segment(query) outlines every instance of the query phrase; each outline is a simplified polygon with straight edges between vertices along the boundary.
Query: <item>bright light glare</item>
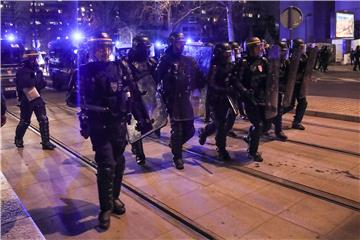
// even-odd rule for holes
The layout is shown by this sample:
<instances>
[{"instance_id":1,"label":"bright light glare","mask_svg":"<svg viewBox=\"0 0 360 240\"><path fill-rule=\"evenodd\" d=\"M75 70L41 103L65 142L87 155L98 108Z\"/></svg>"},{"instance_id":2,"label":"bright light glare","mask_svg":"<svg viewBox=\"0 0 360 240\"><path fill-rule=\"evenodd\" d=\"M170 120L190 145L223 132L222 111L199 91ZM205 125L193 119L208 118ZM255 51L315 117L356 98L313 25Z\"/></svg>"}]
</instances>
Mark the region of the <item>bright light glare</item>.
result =
<instances>
[{"instance_id":1,"label":"bright light glare","mask_svg":"<svg viewBox=\"0 0 360 240\"><path fill-rule=\"evenodd\" d=\"M189 44L193 42L194 41L190 38L189 37L186 41L187 44Z\"/></svg>"},{"instance_id":2,"label":"bright light glare","mask_svg":"<svg viewBox=\"0 0 360 240\"><path fill-rule=\"evenodd\" d=\"M159 48L163 45L162 44L160 41L156 41L155 44L156 47Z\"/></svg>"},{"instance_id":3,"label":"bright light glare","mask_svg":"<svg viewBox=\"0 0 360 240\"><path fill-rule=\"evenodd\" d=\"M73 32L72 35L72 39L75 41L81 41L84 37L82 33L77 31L75 32Z\"/></svg>"},{"instance_id":4,"label":"bright light glare","mask_svg":"<svg viewBox=\"0 0 360 240\"><path fill-rule=\"evenodd\" d=\"M6 37L8 41L12 42L15 41L16 37L14 36L16 35L11 34L7 35L7 37Z\"/></svg>"},{"instance_id":5,"label":"bright light glare","mask_svg":"<svg viewBox=\"0 0 360 240\"><path fill-rule=\"evenodd\" d=\"M121 42L120 41L116 41L115 44L116 49L117 48L121 48Z\"/></svg>"}]
</instances>

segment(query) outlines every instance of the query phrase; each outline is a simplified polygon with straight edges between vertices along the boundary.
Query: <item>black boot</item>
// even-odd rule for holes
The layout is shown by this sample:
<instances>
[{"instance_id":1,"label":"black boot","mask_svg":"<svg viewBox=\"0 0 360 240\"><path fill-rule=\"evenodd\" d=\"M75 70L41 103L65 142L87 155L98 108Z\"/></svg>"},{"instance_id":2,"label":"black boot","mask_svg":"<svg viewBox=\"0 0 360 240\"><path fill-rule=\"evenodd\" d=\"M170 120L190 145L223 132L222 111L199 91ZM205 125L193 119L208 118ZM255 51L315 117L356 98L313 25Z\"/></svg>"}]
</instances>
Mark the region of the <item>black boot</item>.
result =
<instances>
[{"instance_id":1,"label":"black boot","mask_svg":"<svg viewBox=\"0 0 360 240\"><path fill-rule=\"evenodd\" d=\"M206 141L207 137L206 133L204 128L200 128L199 131L199 143L200 145L204 145Z\"/></svg>"},{"instance_id":2,"label":"black boot","mask_svg":"<svg viewBox=\"0 0 360 240\"><path fill-rule=\"evenodd\" d=\"M256 152L257 153L249 153L248 156L249 159L255 162L262 162L263 160L263 159L260 153Z\"/></svg>"},{"instance_id":3,"label":"black boot","mask_svg":"<svg viewBox=\"0 0 360 240\"><path fill-rule=\"evenodd\" d=\"M113 189L114 173L114 169L110 167L104 168L99 167L98 169L97 180L99 198L100 206L100 212L98 217L99 223L99 227L102 229L106 230L109 228L110 224L110 217L113 210L114 203L113 202Z\"/></svg>"},{"instance_id":4,"label":"black boot","mask_svg":"<svg viewBox=\"0 0 360 240\"><path fill-rule=\"evenodd\" d=\"M228 151L224 149L220 150L219 149L217 150L218 154L218 160L224 162L231 161L231 158L228 152L226 152Z\"/></svg>"},{"instance_id":5,"label":"black boot","mask_svg":"<svg viewBox=\"0 0 360 240\"><path fill-rule=\"evenodd\" d=\"M136 160L137 164L142 166L145 165L145 156L143 148L142 140L140 140L132 144L132 151L136 156Z\"/></svg>"},{"instance_id":6,"label":"black boot","mask_svg":"<svg viewBox=\"0 0 360 240\"><path fill-rule=\"evenodd\" d=\"M27 129L29 125L29 123L25 122L22 120L21 119L16 129L15 136L15 138L14 142L17 148L24 148L23 142L23 138Z\"/></svg>"},{"instance_id":7,"label":"black boot","mask_svg":"<svg viewBox=\"0 0 360 240\"><path fill-rule=\"evenodd\" d=\"M42 141L41 143L42 145L42 149L47 150L53 150L57 147L55 145L50 142L49 124L48 121L44 121L39 123L40 128L40 132Z\"/></svg>"},{"instance_id":8,"label":"black boot","mask_svg":"<svg viewBox=\"0 0 360 240\"><path fill-rule=\"evenodd\" d=\"M15 138L14 142L17 148L24 148L23 141L23 139L19 139Z\"/></svg>"},{"instance_id":9,"label":"black boot","mask_svg":"<svg viewBox=\"0 0 360 240\"><path fill-rule=\"evenodd\" d=\"M126 211L124 203L119 199L122 181L124 169L124 165L125 161L123 158L122 161L118 163L115 169L115 175L113 189L113 213L120 215L124 214Z\"/></svg>"},{"instance_id":10,"label":"black boot","mask_svg":"<svg viewBox=\"0 0 360 240\"><path fill-rule=\"evenodd\" d=\"M174 156L173 161L174 164L176 169L180 170L184 169L184 162L182 158L183 157L179 157L175 158Z\"/></svg>"},{"instance_id":11,"label":"black boot","mask_svg":"<svg viewBox=\"0 0 360 240\"><path fill-rule=\"evenodd\" d=\"M286 141L288 138L283 131L278 131L280 132L275 132L276 137L280 140L282 141Z\"/></svg>"},{"instance_id":12,"label":"black boot","mask_svg":"<svg viewBox=\"0 0 360 240\"><path fill-rule=\"evenodd\" d=\"M232 130L229 130L227 134L227 136L234 138L237 138L238 137L236 133Z\"/></svg>"},{"instance_id":13,"label":"black boot","mask_svg":"<svg viewBox=\"0 0 360 240\"><path fill-rule=\"evenodd\" d=\"M301 123L297 123L295 121L292 125L292 128L295 129L301 130L305 130L305 128Z\"/></svg>"}]
</instances>

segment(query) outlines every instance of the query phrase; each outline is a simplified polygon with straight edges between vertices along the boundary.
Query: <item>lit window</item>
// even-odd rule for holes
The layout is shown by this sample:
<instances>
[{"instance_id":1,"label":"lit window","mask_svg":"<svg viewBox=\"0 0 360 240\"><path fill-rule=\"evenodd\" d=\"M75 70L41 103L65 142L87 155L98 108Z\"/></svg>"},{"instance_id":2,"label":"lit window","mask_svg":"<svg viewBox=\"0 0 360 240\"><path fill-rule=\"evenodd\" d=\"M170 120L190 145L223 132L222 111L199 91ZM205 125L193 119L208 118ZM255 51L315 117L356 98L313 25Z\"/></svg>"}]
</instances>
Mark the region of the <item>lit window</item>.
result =
<instances>
[{"instance_id":1,"label":"lit window","mask_svg":"<svg viewBox=\"0 0 360 240\"><path fill-rule=\"evenodd\" d=\"M62 12L62 10L60 9L58 9L58 13L61 14Z\"/></svg>"},{"instance_id":2,"label":"lit window","mask_svg":"<svg viewBox=\"0 0 360 240\"><path fill-rule=\"evenodd\" d=\"M205 10L201 10L201 14L206 14L206 11Z\"/></svg>"},{"instance_id":3,"label":"lit window","mask_svg":"<svg viewBox=\"0 0 360 240\"><path fill-rule=\"evenodd\" d=\"M252 15L254 14L250 13L247 15L251 18L254 16Z\"/></svg>"},{"instance_id":4,"label":"lit window","mask_svg":"<svg viewBox=\"0 0 360 240\"><path fill-rule=\"evenodd\" d=\"M260 14L258 14L257 17L260 18Z\"/></svg>"},{"instance_id":5,"label":"lit window","mask_svg":"<svg viewBox=\"0 0 360 240\"><path fill-rule=\"evenodd\" d=\"M81 7L81 12L85 12L85 8L83 7Z\"/></svg>"},{"instance_id":6,"label":"lit window","mask_svg":"<svg viewBox=\"0 0 360 240\"><path fill-rule=\"evenodd\" d=\"M37 25L41 25L41 22L36 20L35 23Z\"/></svg>"}]
</instances>

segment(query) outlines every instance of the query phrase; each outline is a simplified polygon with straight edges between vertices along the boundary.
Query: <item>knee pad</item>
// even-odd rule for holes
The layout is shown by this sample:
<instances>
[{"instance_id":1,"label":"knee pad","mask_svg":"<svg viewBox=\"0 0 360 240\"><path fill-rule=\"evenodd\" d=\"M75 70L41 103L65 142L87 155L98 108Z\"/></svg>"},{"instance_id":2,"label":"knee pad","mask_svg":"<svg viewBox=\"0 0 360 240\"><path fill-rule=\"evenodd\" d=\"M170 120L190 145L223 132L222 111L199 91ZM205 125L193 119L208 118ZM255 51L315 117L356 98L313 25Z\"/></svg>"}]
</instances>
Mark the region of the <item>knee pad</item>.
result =
<instances>
[{"instance_id":1,"label":"knee pad","mask_svg":"<svg viewBox=\"0 0 360 240\"><path fill-rule=\"evenodd\" d=\"M27 128L30 124L30 122L28 122L22 119L20 119L19 125L25 128Z\"/></svg>"},{"instance_id":2,"label":"knee pad","mask_svg":"<svg viewBox=\"0 0 360 240\"><path fill-rule=\"evenodd\" d=\"M45 115L41 115L41 117L39 119L39 124L42 125L48 125L49 124L48 117Z\"/></svg>"}]
</instances>

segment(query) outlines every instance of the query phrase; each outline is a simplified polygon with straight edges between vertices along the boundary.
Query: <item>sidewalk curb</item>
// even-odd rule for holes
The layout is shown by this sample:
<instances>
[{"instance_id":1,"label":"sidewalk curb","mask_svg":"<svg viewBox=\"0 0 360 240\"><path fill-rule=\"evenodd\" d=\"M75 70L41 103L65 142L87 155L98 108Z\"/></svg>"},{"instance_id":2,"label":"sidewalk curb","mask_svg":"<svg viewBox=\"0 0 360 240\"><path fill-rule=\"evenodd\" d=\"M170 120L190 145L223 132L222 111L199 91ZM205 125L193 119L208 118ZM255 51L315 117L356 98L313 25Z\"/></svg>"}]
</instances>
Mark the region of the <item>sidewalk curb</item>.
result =
<instances>
[{"instance_id":1,"label":"sidewalk curb","mask_svg":"<svg viewBox=\"0 0 360 240\"><path fill-rule=\"evenodd\" d=\"M348 115L335 113L323 112L311 110L306 110L305 115L313 116L318 117L334 119L339 120L354 122L356 122L360 123L360 116Z\"/></svg>"},{"instance_id":2,"label":"sidewalk curb","mask_svg":"<svg viewBox=\"0 0 360 240\"><path fill-rule=\"evenodd\" d=\"M34 239L45 240L45 238L36 224L27 210L24 206L12 187L3 174L0 170L1 192L2 197L1 200L1 239L5 240L18 239Z\"/></svg>"}]
</instances>

